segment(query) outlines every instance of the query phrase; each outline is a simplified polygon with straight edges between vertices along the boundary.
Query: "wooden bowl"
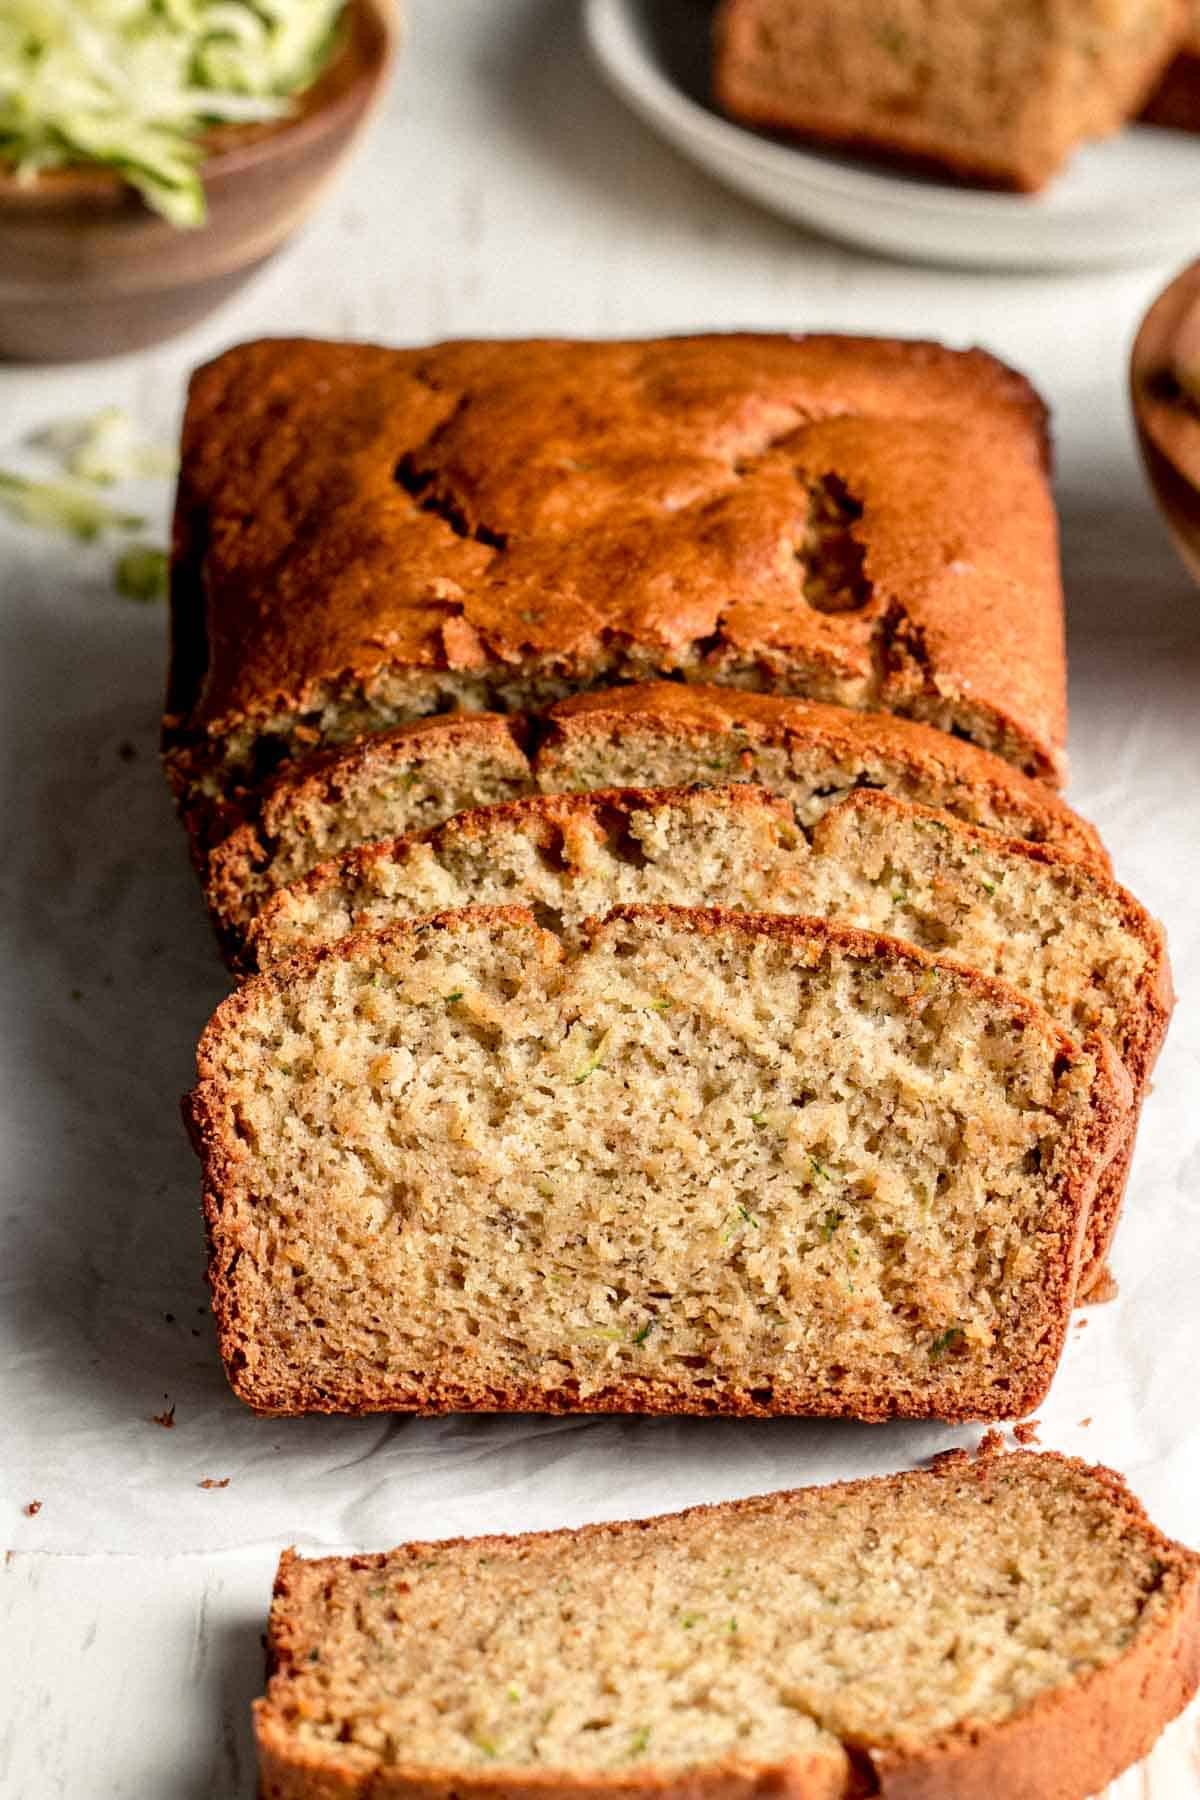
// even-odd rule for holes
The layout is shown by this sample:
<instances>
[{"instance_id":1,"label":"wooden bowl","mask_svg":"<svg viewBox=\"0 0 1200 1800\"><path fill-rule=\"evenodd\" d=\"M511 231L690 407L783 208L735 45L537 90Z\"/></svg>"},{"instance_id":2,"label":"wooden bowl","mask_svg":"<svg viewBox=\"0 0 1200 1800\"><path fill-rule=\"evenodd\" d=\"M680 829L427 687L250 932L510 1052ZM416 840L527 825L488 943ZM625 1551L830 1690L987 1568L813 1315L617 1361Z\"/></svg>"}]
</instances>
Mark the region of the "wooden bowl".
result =
<instances>
[{"instance_id":1,"label":"wooden bowl","mask_svg":"<svg viewBox=\"0 0 1200 1800\"><path fill-rule=\"evenodd\" d=\"M41 361L101 357L144 347L190 327L253 275L288 239L311 211L369 115L388 69L393 35L391 0L350 0L343 46L289 118L269 125L218 128L207 135L203 176L209 208L205 225L191 231L174 227L152 210L116 174L83 166L49 172L27 186L0 171L0 356Z\"/></svg>"},{"instance_id":2,"label":"wooden bowl","mask_svg":"<svg viewBox=\"0 0 1200 1800\"><path fill-rule=\"evenodd\" d=\"M1131 358L1132 401L1142 455L1156 498L1178 548L1193 577L1200 583L1200 404L1187 402L1173 373L1181 360L1200 369L1200 265L1197 261L1175 278L1150 308L1137 335Z\"/></svg>"}]
</instances>

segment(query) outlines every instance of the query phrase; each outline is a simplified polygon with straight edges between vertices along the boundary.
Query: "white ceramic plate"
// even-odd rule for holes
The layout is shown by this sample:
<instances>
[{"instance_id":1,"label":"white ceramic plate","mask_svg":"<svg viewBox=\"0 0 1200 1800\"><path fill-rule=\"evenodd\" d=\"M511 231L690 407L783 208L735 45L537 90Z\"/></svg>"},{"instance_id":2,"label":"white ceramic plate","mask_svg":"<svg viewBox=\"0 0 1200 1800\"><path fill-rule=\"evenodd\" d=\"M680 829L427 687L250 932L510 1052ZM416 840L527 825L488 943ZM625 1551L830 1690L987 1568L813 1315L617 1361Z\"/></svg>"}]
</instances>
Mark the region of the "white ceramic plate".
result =
<instances>
[{"instance_id":1,"label":"white ceramic plate","mask_svg":"<svg viewBox=\"0 0 1200 1800\"><path fill-rule=\"evenodd\" d=\"M845 153L796 146L735 124L715 111L708 97L709 31L713 0L586 0L585 17L590 48L606 76L631 107L676 147L725 183L778 212L838 238L909 259L964 265L1037 269L1153 263L1194 255L1200 248L1200 136L1134 126L1104 142L1084 148L1045 193L1032 197L967 189L909 173L896 173Z\"/></svg>"}]
</instances>

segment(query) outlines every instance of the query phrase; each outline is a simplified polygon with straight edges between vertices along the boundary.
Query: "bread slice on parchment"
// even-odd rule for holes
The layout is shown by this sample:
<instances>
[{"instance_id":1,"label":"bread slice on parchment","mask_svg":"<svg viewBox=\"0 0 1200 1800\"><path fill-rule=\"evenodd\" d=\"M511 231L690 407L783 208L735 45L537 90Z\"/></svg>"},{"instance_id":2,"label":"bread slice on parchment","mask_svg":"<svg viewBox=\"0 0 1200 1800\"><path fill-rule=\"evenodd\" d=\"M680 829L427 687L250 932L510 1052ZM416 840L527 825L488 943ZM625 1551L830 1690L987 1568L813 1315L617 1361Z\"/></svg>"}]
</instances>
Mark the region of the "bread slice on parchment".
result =
<instances>
[{"instance_id":1,"label":"bread slice on parchment","mask_svg":"<svg viewBox=\"0 0 1200 1800\"><path fill-rule=\"evenodd\" d=\"M1157 1532L1117 1475L1051 1454L951 1454L927 1471L768 1495L646 1520L547 1533L410 1544L386 1554L304 1561L287 1551L280 1562L269 1629L270 1681L255 1713L263 1800L522 1800L608 1800L744 1800L769 1793L804 1800L1086 1800L1144 1754L1195 1689L1200 1668L1200 1559Z\"/></svg>"}]
</instances>

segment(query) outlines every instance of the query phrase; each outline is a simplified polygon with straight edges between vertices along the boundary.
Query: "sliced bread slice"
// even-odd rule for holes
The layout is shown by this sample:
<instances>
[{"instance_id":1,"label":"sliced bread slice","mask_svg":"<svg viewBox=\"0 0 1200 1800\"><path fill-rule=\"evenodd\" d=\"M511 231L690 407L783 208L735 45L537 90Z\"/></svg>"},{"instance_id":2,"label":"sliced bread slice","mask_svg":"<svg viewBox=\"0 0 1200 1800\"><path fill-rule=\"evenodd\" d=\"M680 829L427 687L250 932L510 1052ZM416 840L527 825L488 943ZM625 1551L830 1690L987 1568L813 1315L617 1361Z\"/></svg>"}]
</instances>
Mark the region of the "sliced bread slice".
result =
<instances>
[{"instance_id":1,"label":"sliced bread slice","mask_svg":"<svg viewBox=\"0 0 1200 1800\"><path fill-rule=\"evenodd\" d=\"M1024 776L999 757L919 722L789 698L665 682L592 693L552 708L543 720L522 721L493 714L450 714L366 736L355 743L286 764L215 844L194 845L209 908L223 948L235 965L252 918L271 893L347 847L430 827L458 811L501 802L538 789L547 793L597 788L753 781L788 799L802 825L811 826L826 807L857 787L879 788L1009 836L1048 843L1108 865L1095 830L1043 784Z\"/></svg>"},{"instance_id":2,"label":"sliced bread slice","mask_svg":"<svg viewBox=\"0 0 1200 1800\"><path fill-rule=\"evenodd\" d=\"M360 846L274 895L250 934L252 951L264 965L300 948L442 908L518 901L555 929L572 931L618 904L651 902L823 916L896 936L1011 982L1075 1036L1102 1030L1127 1066L1139 1102L1165 1033L1172 997L1163 933L1144 908L1097 867L1047 848L981 831L878 791L856 789L821 816L808 840L794 822L791 807L753 786L706 789L632 790L530 799L457 817L423 838ZM1132 1155L1132 1135L1102 1183L1088 1228L1080 1292L1090 1292L1101 1279Z\"/></svg>"},{"instance_id":3,"label":"sliced bread slice","mask_svg":"<svg viewBox=\"0 0 1200 1800\"><path fill-rule=\"evenodd\" d=\"M365 842L429 828L461 810L502 803L534 791L534 780L526 749L528 734L523 720L493 714L447 714L358 739L354 744L289 763L265 786L250 814L200 857L207 906L226 956L235 962L255 914L272 892L346 849Z\"/></svg>"},{"instance_id":4,"label":"sliced bread slice","mask_svg":"<svg viewBox=\"0 0 1200 1800\"><path fill-rule=\"evenodd\" d=\"M1002 984L894 941L810 919L665 908L622 908L574 944L541 929L528 909L461 910L340 941L243 983L218 1009L202 1039L188 1117L203 1164L214 1309L225 1366L236 1392L260 1412L407 1410L596 1410L992 1418L1027 1412L1044 1395L1061 1351L1097 1182L1130 1117L1129 1081L1102 1037L1080 1050L1042 1011Z\"/></svg>"},{"instance_id":5,"label":"sliced bread slice","mask_svg":"<svg viewBox=\"0 0 1200 1800\"><path fill-rule=\"evenodd\" d=\"M1107 855L1094 828L1043 783L1021 774L994 754L936 728L884 713L858 713L844 707L712 686L659 682L591 691L555 704L542 721L535 763L538 786L545 791L632 786L676 786L698 781L753 781L790 801L799 823L810 827L827 807L855 787L879 788L1002 834L1047 843L1108 864Z\"/></svg>"},{"instance_id":6,"label":"sliced bread slice","mask_svg":"<svg viewBox=\"0 0 1200 1800\"><path fill-rule=\"evenodd\" d=\"M268 1693L254 1708L264 1800L554 1796L737 1800L769 1793L838 1800L877 1794L888 1800L1086 1800L1145 1753L1195 1690L1200 1672L1200 1558L1158 1533L1117 1475L1052 1454L967 1455L956 1451L929 1470L746 1499L642 1521L526 1535L409 1544L386 1554L305 1561L286 1551L279 1566L270 1621Z\"/></svg>"}]
</instances>

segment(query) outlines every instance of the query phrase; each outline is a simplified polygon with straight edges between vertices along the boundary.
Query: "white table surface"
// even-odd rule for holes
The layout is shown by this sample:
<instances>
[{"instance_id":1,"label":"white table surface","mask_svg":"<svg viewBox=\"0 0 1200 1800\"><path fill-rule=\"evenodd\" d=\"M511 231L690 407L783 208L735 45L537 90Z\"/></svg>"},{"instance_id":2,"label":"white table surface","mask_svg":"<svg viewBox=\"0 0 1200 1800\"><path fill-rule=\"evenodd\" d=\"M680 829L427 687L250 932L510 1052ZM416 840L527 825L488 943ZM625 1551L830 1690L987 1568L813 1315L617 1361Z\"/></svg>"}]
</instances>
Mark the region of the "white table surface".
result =
<instances>
[{"instance_id":1,"label":"white table surface","mask_svg":"<svg viewBox=\"0 0 1200 1800\"><path fill-rule=\"evenodd\" d=\"M15 1800L248 1799L253 1788L247 1705L261 1684L260 1634L279 1548L379 1548L408 1536L565 1524L907 1464L978 1433L919 1427L647 1421L254 1421L226 1393L206 1316L195 1167L177 1120L198 1029L225 987L154 758L163 660L163 613L113 596L107 549L73 546L0 520L0 666L7 759L0 867L3 1393L0 1511L11 1552L0 1573L0 1793ZM207 326L160 350L110 363L38 371L0 366L0 464L32 467L23 439L48 421L120 403L157 439L174 434L187 369L234 339L300 331L410 343L453 334L611 334L737 326L868 330L983 343L1027 370L1055 406L1072 656L1074 796L1104 829L1121 875L1169 924L1181 1003L1148 1107L1116 1263L1121 1298L1082 1316L1040 1426L1043 1443L1120 1467L1166 1529L1200 1543L1200 1229L1200 603L1174 558L1140 479L1127 418L1123 373L1133 325L1169 270L1048 278L947 273L884 263L811 239L734 199L660 145L620 108L587 65L569 0L416 0L396 82L369 141L307 235ZM1111 1794L1177 1800L1200 1793L1200 1718L1193 1709ZM149 483L140 497L163 530L167 488ZM174 1429L151 1422L173 1403Z\"/></svg>"}]
</instances>

